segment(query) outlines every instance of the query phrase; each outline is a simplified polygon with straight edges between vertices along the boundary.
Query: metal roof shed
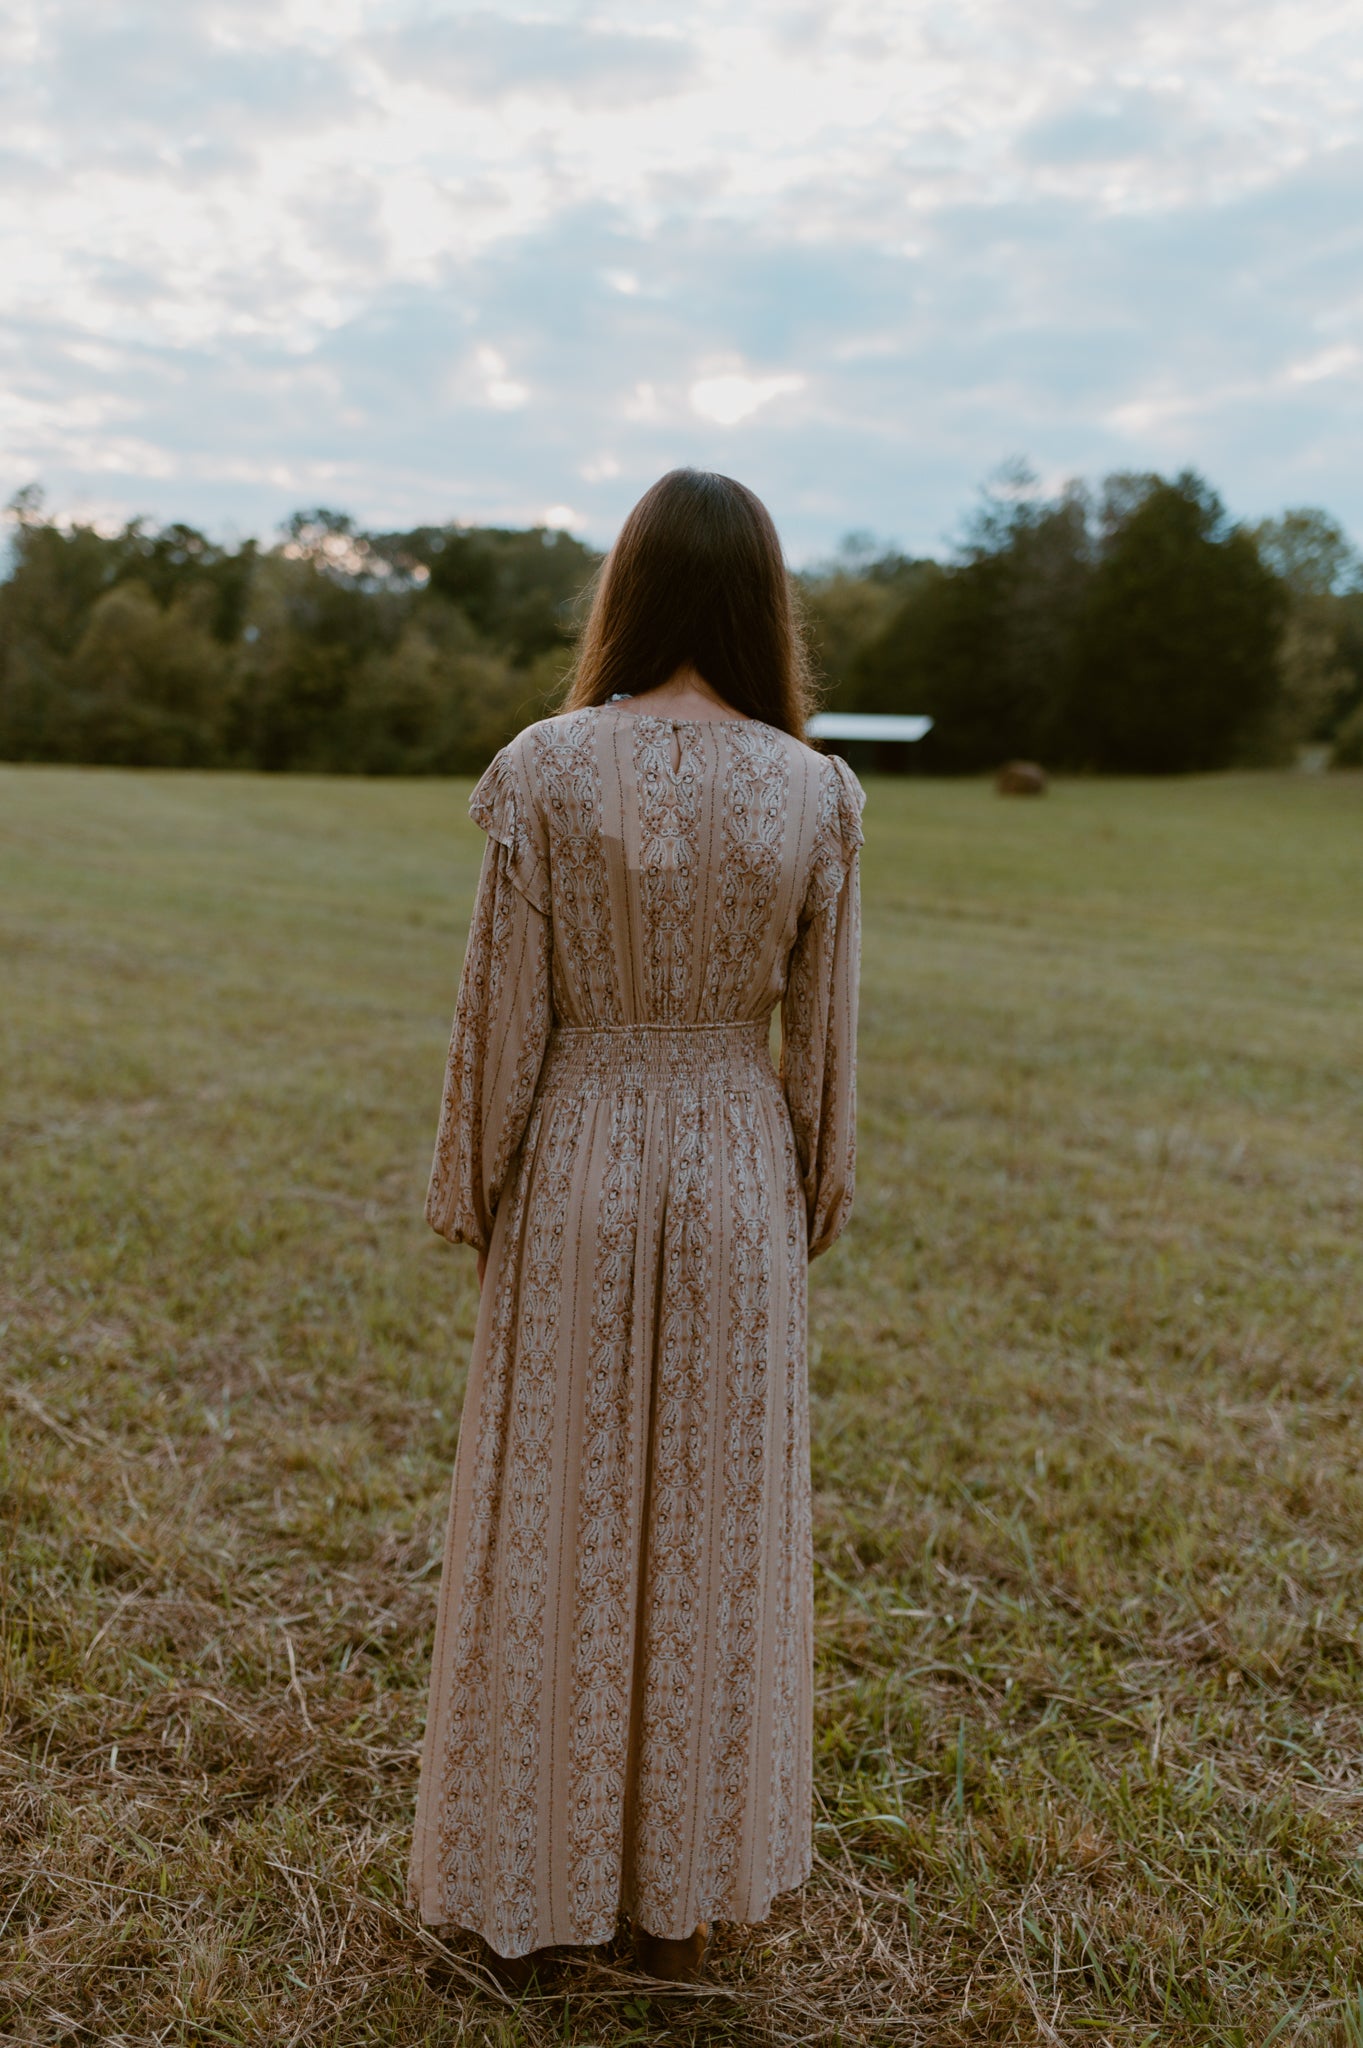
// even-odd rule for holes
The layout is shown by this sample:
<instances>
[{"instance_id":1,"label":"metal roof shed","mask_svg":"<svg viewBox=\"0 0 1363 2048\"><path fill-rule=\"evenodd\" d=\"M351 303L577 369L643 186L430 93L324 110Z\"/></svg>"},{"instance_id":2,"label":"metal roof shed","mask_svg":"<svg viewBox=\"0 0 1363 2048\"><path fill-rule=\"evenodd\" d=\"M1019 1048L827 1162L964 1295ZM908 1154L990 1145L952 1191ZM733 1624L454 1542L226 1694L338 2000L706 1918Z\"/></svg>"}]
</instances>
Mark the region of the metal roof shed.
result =
<instances>
[{"instance_id":1,"label":"metal roof shed","mask_svg":"<svg viewBox=\"0 0 1363 2048\"><path fill-rule=\"evenodd\" d=\"M921 739L932 728L933 718L923 715L876 714L858 714L820 711L811 717L807 729L811 737L826 738L860 739L869 741L896 740L911 742Z\"/></svg>"},{"instance_id":2,"label":"metal roof shed","mask_svg":"<svg viewBox=\"0 0 1363 2048\"><path fill-rule=\"evenodd\" d=\"M932 717L924 715L820 712L810 718L806 733L811 740L835 743L835 750L847 756L853 765L899 767L899 761L893 758L886 760L882 750L892 743L912 743L922 739L932 726Z\"/></svg>"}]
</instances>

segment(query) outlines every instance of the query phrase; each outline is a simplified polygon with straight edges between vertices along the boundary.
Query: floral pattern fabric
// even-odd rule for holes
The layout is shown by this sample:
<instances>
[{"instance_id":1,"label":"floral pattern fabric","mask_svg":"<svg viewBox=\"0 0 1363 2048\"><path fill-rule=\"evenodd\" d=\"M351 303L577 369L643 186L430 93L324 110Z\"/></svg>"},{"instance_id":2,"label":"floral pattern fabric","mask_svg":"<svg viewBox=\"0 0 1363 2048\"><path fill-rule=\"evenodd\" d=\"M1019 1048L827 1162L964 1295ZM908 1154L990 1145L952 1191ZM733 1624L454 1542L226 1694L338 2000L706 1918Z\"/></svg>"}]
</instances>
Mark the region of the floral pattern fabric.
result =
<instances>
[{"instance_id":1,"label":"floral pattern fabric","mask_svg":"<svg viewBox=\"0 0 1363 2048\"><path fill-rule=\"evenodd\" d=\"M470 813L488 835L457 1004L426 1213L436 1231L488 1252L453 1482L411 1868L411 1896L425 1921L477 1930L502 1955L610 1939L622 1910L653 1934L681 1938L703 1920L759 1921L811 1868L812 1565L806 1348L806 1267L845 1227L853 1193L862 788L846 764L754 720L679 721L611 705L541 721L503 749L472 792ZM768 1047L779 1008L780 1067Z\"/></svg>"}]
</instances>

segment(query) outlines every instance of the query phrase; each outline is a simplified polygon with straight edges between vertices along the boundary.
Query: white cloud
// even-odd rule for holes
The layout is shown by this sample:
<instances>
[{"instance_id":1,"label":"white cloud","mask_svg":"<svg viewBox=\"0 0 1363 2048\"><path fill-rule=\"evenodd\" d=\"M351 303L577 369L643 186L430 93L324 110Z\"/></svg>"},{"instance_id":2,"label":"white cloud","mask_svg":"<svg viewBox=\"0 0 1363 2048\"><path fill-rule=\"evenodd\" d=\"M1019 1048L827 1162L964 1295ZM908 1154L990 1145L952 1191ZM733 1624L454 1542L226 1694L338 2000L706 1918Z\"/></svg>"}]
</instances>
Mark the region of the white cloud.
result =
<instances>
[{"instance_id":1,"label":"white cloud","mask_svg":"<svg viewBox=\"0 0 1363 2048\"><path fill-rule=\"evenodd\" d=\"M1338 344L1321 350L1289 366L1286 375L1290 383L1312 383L1342 375L1359 367L1363 362L1363 351L1353 344Z\"/></svg>"},{"instance_id":2,"label":"white cloud","mask_svg":"<svg viewBox=\"0 0 1363 2048\"><path fill-rule=\"evenodd\" d=\"M530 396L529 386L508 376L506 360L496 349L482 345L476 352L476 361L483 380L483 388L488 404L499 410L516 410L526 404Z\"/></svg>"},{"instance_id":3,"label":"white cloud","mask_svg":"<svg viewBox=\"0 0 1363 2048\"><path fill-rule=\"evenodd\" d=\"M411 15L399 28L373 34L368 47L379 64L397 78L417 81L425 88L477 104L508 99L566 100L576 107L614 106L623 95L647 103L681 90L696 70L695 52L683 37L666 30L641 32L624 17L615 26L592 19L554 21L538 11L519 17L513 12L474 8L447 9L431 6Z\"/></svg>"},{"instance_id":4,"label":"white cloud","mask_svg":"<svg viewBox=\"0 0 1363 2048\"><path fill-rule=\"evenodd\" d=\"M692 410L701 417L726 426L738 424L780 396L796 393L804 388L805 378L787 373L756 377L731 370L702 378L692 384L688 394Z\"/></svg>"},{"instance_id":5,"label":"white cloud","mask_svg":"<svg viewBox=\"0 0 1363 2048\"><path fill-rule=\"evenodd\" d=\"M663 407L653 381L643 380L636 383L625 399L622 408L623 418L627 421L641 424L659 421L663 416Z\"/></svg>"}]
</instances>

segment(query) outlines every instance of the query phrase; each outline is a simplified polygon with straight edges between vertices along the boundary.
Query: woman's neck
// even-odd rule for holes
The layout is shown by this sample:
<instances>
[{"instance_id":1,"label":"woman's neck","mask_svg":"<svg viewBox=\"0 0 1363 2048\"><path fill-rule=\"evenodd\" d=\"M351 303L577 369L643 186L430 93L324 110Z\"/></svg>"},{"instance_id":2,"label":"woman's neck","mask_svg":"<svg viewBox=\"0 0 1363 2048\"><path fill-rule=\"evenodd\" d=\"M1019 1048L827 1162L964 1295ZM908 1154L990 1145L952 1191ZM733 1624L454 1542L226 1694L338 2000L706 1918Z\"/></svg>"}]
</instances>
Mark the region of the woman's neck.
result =
<instances>
[{"instance_id":1,"label":"woman's neck","mask_svg":"<svg viewBox=\"0 0 1363 2048\"><path fill-rule=\"evenodd\" d=\"M663 712L681 718L703 720L722 717L735 718L744 716L715 691L694 667L684 666L660 685L627 701L641 709Z\"/></svg>"}]
</instances>

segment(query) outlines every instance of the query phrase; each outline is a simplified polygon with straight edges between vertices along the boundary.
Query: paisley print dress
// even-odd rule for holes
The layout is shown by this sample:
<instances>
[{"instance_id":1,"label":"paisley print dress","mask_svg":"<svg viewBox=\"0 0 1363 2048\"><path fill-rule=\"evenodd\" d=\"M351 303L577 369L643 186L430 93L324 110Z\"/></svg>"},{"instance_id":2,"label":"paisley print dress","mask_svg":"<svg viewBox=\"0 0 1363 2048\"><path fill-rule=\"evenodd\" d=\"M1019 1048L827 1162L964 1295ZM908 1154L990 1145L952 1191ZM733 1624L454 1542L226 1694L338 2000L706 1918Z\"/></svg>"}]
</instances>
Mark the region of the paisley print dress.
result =
<instances>
[{"instance_id":1,"label":"paisley print dress","mask_svg":"<svg viewBox=\"0 0 1363 2048\"><path fill-rule=\"evenodd\" d=\"M411 1899L426 1922L476 1930L508 1958L546 1945L606 1942L623 1911L656 1936L684 1937L702 1920L757 1921L811 1866L812 1568L806 1353L806 1265L840 1234L852 1204L862 788L847 765L755 720L673 720L609 704L532 724L499 754L472 792L469 811L488 836L459 992L426 1215L439 1233L488 1252L454 1475L411 1867ZM769 1047L780 1009L779 1066Z\"/></svg>"}]
</instances>

